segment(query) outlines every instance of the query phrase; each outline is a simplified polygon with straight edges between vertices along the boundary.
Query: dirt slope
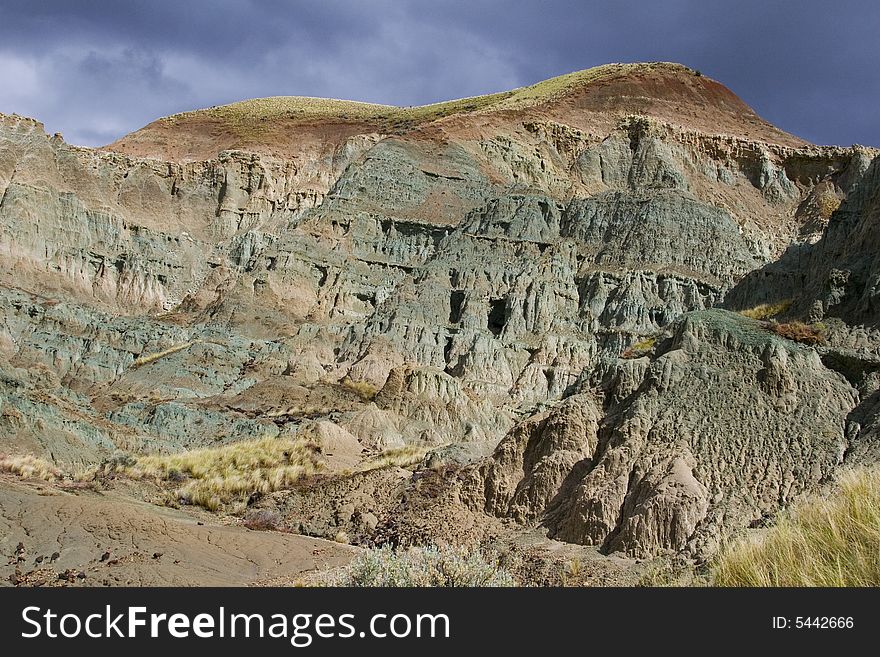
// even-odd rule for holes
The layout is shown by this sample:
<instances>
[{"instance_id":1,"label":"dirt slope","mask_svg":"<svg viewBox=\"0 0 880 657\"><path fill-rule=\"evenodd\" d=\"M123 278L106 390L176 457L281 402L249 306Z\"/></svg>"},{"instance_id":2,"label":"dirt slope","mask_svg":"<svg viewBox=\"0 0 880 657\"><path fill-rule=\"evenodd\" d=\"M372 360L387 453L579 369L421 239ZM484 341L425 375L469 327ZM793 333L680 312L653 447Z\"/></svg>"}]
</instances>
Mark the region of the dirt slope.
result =
<instances>
[{"instance_id":1,"label":"dirt slope","mask_svg":"<svg viewBox=\"0 0 880 657\"><path fill-rule=\"evenodd\" d=\"M152 506L110 493L105 495L88 491L77 493L65 492L46 485L40 485L3 478L0 482L0 550L5 558L0 564L1 584L48 585L60 584L154 586L244 586L266 579L282 577L292 578L314 570L342 565L350 560L357 549L332 542L284 533L257 531L210 522L201 523L191 516L170 509Z\"/></svg>"}]
</instances>

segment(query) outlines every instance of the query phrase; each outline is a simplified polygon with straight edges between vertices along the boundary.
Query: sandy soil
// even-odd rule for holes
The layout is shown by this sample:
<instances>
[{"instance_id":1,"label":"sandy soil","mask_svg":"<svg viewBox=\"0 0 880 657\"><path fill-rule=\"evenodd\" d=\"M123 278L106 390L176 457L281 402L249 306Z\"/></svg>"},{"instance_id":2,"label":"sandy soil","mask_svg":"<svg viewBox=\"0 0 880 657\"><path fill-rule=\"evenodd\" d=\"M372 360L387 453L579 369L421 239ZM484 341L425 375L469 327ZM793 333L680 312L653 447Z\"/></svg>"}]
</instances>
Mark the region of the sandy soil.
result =
<instances>
[{"instance_id":1,"label":"sandy soil","mask_svg":"<svg viewBox=\"0 0 880 657\"><path fill-rule=\"evenodd\" d=\"M0 477L0 585L171 586L243 586L278 578L294 581L301 575L346 564L359 550L355 548L319 539L272 531L252 531L241 527L221 525L206 518L204 522L182 512L151 505L122 496L117 492L65 491L49 485Z\"/></svg>"}]
</instances>

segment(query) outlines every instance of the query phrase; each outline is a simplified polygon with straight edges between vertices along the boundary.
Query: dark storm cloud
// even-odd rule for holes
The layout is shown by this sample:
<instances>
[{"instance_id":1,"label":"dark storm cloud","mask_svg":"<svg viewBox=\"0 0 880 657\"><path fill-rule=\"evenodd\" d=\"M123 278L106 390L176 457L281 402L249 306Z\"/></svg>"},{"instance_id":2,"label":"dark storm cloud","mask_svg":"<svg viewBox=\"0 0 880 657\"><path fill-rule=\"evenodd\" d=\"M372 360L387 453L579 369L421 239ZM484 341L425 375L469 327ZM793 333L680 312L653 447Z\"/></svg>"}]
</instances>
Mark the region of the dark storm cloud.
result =
<instances>
[{"instance_id":1,"label":"dark storm cloud","mask_svg":"<svg viewBox=\"0 0 880 657\"><path fill-rule=\"evenodd\" d=\"M0 111L35 116L76 144L104 144L162 115L252 97L272 95L314 95L407 105L504 90L570 71L612 61L681 61L728 85L771 122L814 142L880 145L876 108L880 99L880 52L876 35L880 22L880 3L873 1L825 1L679 0L579 2L560 0L537 2L490 0L181 0L79 1L0 0Z\"/></svg>"}]
</instances>

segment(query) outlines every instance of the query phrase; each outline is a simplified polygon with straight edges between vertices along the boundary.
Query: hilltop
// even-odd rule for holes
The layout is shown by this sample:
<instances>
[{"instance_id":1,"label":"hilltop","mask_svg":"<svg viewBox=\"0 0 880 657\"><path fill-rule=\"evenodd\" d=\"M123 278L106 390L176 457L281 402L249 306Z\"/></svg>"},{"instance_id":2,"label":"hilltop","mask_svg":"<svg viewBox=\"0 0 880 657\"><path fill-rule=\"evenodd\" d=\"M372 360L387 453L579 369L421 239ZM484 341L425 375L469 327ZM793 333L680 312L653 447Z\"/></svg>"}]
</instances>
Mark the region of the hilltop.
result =
<instances>
[{"instance_id":1,"label":"hilltop","mask_svg":"<svg viewBox=\"0 0 880 657\"><path fill-rule=\"evenodd\" d=\"M289 157L338 144L357 134L410 135L418 139L428 126L439 123L444 137L453 139L464 131L490 123L497 128L513 129L524 117L540 117L565 123L588 132L606 133L623 117L634 113L710 134L728 134L746 139L790 146L803 145L803 141L781 131L761 119L745 103L723 85L681 64L659 63L610 64L570 73L514 90L414 107L400 107L343 100L290 96L255 99L163 117L105 147L125 154L176 160L209 159L221 151L234 149L256 151Z\"/></svg>"}]
</instances>

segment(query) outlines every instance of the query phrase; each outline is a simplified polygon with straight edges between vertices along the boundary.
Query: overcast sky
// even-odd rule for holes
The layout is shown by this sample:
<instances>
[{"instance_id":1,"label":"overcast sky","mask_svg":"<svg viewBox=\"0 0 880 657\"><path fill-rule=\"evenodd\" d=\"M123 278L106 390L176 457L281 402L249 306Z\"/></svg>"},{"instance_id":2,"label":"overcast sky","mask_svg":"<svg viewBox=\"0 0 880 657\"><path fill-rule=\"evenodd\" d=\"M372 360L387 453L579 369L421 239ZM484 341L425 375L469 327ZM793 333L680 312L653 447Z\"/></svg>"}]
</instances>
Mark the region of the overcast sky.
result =
<instances>
[{"instance_id":1,"label":"overcast sky","mask_svg":"<svg viewBox=\"0 0 880 657\"><path fill-rule=\"evenodd\" d=\"M69 143L103 145L161 116L185 110L267 95L309 95L408 105L505 90L567 72L609 62L678 60L724 83L773 124L816 143L880 145L880 0L605 0L516 0L44 0L0 0L0 112L30 115L44 122L49 132L61 131Z\"/></svg>"}]
</instances>

